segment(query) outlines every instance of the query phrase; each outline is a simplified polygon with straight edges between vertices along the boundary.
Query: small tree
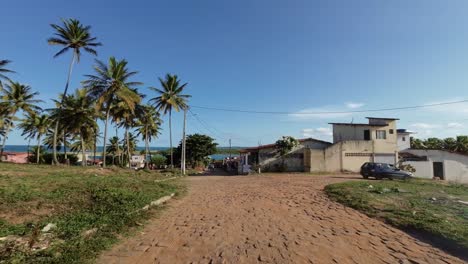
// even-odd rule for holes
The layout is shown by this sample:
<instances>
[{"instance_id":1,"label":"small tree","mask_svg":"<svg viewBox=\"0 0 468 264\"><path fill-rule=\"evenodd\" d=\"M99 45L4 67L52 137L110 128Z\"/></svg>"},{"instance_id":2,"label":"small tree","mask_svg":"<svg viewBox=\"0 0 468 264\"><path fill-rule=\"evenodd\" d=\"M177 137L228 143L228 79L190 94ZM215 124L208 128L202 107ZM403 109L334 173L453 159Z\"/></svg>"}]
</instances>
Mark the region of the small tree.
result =
<instances>
[{"instance_id":1,"label":"small tree","mask_svg":"<svg viewBox=\"0 0 468 264\"><path fill-rule=\"evenodd\" d=\"M281 158L282 161L280 171L284 171L286 170L285 159L284 159L286 155L292 151L299 143L294 137L288 136L283 136L282 138L276 141L275 146L278 153Z\"/></svg>"},{"instance_id":2,"label":"small tree","mask_svg":"<svg viewBox=\"0 0 468 264\"><path fill-rule=\"evenodd\" d=\"M206 157L215 153L216 153L216 147L218 144L214 142L214 139L209 136L201 134L195 134L191 135L188 135L186 139L186 154L187 162L193 167L203 165L207 165L207 161ZM182 153L182 141L178 147L175 151L176 154ZM180 155L176 155L177 158Z\"/></svg>"}]
</instances>

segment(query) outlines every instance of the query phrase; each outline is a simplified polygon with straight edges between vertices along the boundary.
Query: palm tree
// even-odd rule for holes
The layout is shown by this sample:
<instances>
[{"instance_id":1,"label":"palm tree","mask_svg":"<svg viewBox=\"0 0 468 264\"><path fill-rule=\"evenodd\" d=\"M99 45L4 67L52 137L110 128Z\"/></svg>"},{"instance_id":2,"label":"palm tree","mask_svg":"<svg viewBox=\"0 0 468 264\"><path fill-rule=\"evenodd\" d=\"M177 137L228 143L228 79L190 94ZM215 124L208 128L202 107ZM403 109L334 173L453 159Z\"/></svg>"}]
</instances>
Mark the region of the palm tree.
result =
<instances>
[{"instance_id":1,"label":"palm tree","mask_svg":"<svg viewBox=\"0 0 468 264\"><path fill-rule=\"evenodd\" d=\"M0 157L4 156L3 155L5 144L11 127L13 127L15 118L18 111L22 111L28 113L41 110L42 109L36 105L43 101L35 99L34 98L40 93L36 92L32 92L32 88L30 86L21 84L18 82L14 82L10 80L0 92L1 97L0 108L2 110L4 117L11 121L6 123L5 128L5 134L3 138L3 141L0 152Z\"/></svg>"},{"instance_id":2,"label":"palm tree","mask_svg":"<svg viewBox=\"0 0 468 264\"><path fill-rule=\"evenodd\" d=\"M129 163L128 164L130 168L131 166L131 157L132 153L136 150L137 142L138 144L137 136L127 131L125 137L122 141L123 148L127 150L127 151L126 155Z\"/></svg>"},{"instance_id":3,"label":"palm tree","mask_svg":"<svg viewBox=\"0 0 468 264\"><path fill-rule=\"evenodd\" d=\"M118 101L120 102L115 103L112 108L111 113L113 120L119 127L123 127L125 130L125 138L127 141L126 145L127 157L130 165L131 154L130 149L127 147L131 144L128 142L129 138L129 129L137 125L138 117L142 115L144 110L142 106L137 104L133 110L129 108L127 104L123 101ZM138 94L138 91L134 88L134 92ZM144 95L139 95L142 97Z\"/></svg>"},{"instance_id":4,"label":"palm tree","mask_svg":"<svg viewBox=\"0 0 468 264\"><path fill-rule=\"evenodd\" d=\"M99 42L96 42L97 38L92 36L90 32L91 26L84 26L78 19L62 19L62 25L52 24L50 25L55 31L54 36L48 39L48 44L61 46L61 49L54 55L54 59L70 50L73 52L72 59L69 68L68 75L62 99L66 97L69 85L74 63L79 63L82 49L91 54L97 56L97 52L94 48L103 45ZM56 150L58 129L59 124L57 120L55 125L53 151L53 163L57 164L58 163Z\"/></svg>"},{"instance_id":5,"label":"palm tree","mask_svg":"<svg viewBox=\"0 0 468 264\"><path fill-rule=\"evenodd\" d=\"M41 138L47 131L50 125L50 120L48 114L42 114L35 112L29 112L18 127L23 130L22 135L30 139L35 137L37 141L36 154L36 162L38 165L40 161L41 145Z\"/></svg>"},{"instance_id":6,"label":"palm tree","mask_svg":"<svg viewBox=\"0 0 468 264\"><path fill-rule=\"evenodd\" d=\"M163 111L164 115L165 114L169 113L169 124L170 142L170 146L171 166L173 169L173 158L172 135L172 127L171 122L173 109L178 112L181 109L188 109L187 101L191 96L182 93L184 89L187 85L187 83L180 85L180 81L176 75L167 74L164 80L159 78L160 85L163 87L160 89L152 87L149 88L155 91L160 95L151 99L150 102L153 102L158 110Z\"/></svg>"},{"instance_id":7,"label":"palm tree","mask_svg":"<svg viewBox=\"0 0 468 264\"><path fill-rule=\"evenodd\" d=\"M115 158L116 156L120 157L120 148L119 141L118 137L115 136L109 139L109 144L107 147L106 152L110 154L112 154L113 158L112 164L115 165ZM120 158L119 160L119 164L121 164Z\"/></svg>"},{"instance_id":8,"label":"palm tree","mask_svg":"<svg viewBox=\"0 0 468 264\"><path fill-rule=\"evenodd\" d=\"M160 127L162 123L160 116L160 114L155 107L148 105L144 105L146 106L142 106L143 110L138 118L137 125L138 126L137 131L139 137L140 135L145 142L145 156L146 168L148 168L148 164L149 162L148 158L150 154L149 147L149 142L160 134Z\"/></svg>"},{"instance_id":9,"label":"palm tree","mask_svg":"<svg viewBox=\"0 0 468 264\"><path fill-rule=\"evenodd\" d=\"M82 158L83 156L82 166L86 166L86 152L86 142L93 140L97 125L94 114L95 112L93 99L87 95L87 89L77 89L73 95L67 96L62 100L62 109L57 109L56 114L59 114L55 118L59 119L59 122L62 123L66 131L79 136L81 143Z\"/></svg>"},{"instance_id":10,"label":"palm tree","mask_svg":"<svg viewBox=\"0 0 468 264\"><path fill-rule=\"evenodd\" d=\"M454 147L453 151L458 152L466 153L468 150L468 136L457 136L455 140L456 141Z\"/></svg>"},{"instance_id":11,"label":"palm tree","mask_svg":"<svg viewBox=\"0 0 468 264\"><path fill-rule=\"evenodd\" d=\"M4 74L10 73L14 73L15 72L4 67L7 66L7 65L12 62L9 60L0 60L0 88L2 85L1 79L2 81L2 79L7 81L11 80Z\"/></svg>"},{"instance_id":12,"label":"palm tree","mask_svg":"<svg viewBox=\"0 0 468 264\"><path fill-rule=\"evenodd\" d=\"M105 111L105 123L103 145L103 167L106 167L106 153L107 131L111 108L114 102L121 101L125 103L131 111L135 111L135 106L142 100L139 94L133 90L135 86L143 84L143 83L130 81L128 80L138 72L128 70L127 66L128 62L124 60L117 61L114 57L111 57L107 65L97 59L94 69L97 75L86 75L87 79L83 83L89 90L89 95L96 100L96 109Z\"/></svg>"}]
</instances>

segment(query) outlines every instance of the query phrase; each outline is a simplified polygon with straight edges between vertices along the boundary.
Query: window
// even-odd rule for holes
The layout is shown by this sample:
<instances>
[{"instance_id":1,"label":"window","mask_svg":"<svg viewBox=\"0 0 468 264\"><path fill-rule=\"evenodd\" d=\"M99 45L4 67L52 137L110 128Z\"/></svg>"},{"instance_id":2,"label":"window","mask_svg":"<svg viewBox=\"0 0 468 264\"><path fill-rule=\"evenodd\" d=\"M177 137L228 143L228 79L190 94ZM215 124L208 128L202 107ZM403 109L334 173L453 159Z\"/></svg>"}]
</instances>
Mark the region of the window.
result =
<instances>
[{"instance_id":1,"label":"window","mask_svg":"<svg viewBox=\"0 0 468 264\"><path fill-rule=\"evenodd\" d=\"M402 141L406 141L406 139L403 135L402 140Z\"/></svg>"},{"instance_id":2,"label":"window","mask_svg":"<svg viewBox=\"0 0 468 264\"><path fill-rule=\"evenodd\" d=\"M393 129L389 129L389 134L394 134L394 130Z\"/></svg>"},{"instance_id":3,"label":"window","mask_svg":"<svg viewBox=\"0 0 468 264\"><path fill-rule=\"evenodd\" d=\"M376 139L386 139L386 131L384 130L376 130Z\"/></svg>"},{"instance_id":4,"label":"window","mask_svg":"<svg viewBox=\"0 0 468 264\"><path fill-rule=\"evenodd\" d=\"M364 140L370 140L370 130L364 130Z\"/></svg>"}]
</instances>

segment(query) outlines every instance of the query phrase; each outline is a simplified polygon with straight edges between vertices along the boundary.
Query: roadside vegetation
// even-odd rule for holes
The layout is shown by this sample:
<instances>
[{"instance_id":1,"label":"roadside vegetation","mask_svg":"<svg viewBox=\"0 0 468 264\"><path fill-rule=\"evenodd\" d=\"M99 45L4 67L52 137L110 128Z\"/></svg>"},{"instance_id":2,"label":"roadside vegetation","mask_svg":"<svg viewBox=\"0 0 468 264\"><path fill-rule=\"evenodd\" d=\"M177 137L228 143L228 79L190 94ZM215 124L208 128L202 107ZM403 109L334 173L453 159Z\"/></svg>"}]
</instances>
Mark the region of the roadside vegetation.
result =
<instances>
[{"instance_id":1,"label":"roadside vegetation","mask_svg":"<svg viewBox=\"0 0 468 264\"><path fill-rule=\"evenodd\" d=\"M468 249L468 186L423 180L397 181L387 181L353 181L329 185L325 189L326 193L334 200L365 213L370 216L381 219L397 227L411 231L415 230L420 233L438 238L453 244L453 248L463 248Z\"/></svg>"},{"instance_id":2,"label":"roadside vegetation","mask_svg":"<svg viewBox=\"0 0 468 264\"><path fill-rule=\"evenodd\" d=\"M179 180L158 181L174 177L173 173L160 173L145 170L135 171L115 167L106 169L73 167L59 167L47 165L20 165L0 163L0 263L77 263L90 262L102 250L107 248L123 234L127 234L136 228L157 211L153 208L141 208L162 197L173 193L177 195L184 192L184 184Z\"/></svg>"}]
</instances>

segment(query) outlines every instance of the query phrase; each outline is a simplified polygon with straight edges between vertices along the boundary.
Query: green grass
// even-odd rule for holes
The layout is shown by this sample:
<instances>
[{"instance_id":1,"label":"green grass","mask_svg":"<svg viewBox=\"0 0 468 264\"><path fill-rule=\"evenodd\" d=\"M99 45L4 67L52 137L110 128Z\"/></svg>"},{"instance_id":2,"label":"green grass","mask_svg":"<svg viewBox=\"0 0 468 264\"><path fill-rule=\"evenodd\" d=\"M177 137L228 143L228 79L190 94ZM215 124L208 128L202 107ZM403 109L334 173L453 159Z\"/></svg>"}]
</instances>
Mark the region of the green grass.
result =
<instances>
[{"instance_id":1,"label":"green grass","mask_svg":"<svg viewBox=\"0 0 468 264\"><path fill-rule=\"evenodd\" d=\"M92 262L99 252L107 248L123 234L128 234L156 212L156 210L144 211L140 209L151 202L165 195L172 193L182 193L185 189L182 181L176 180L158 182L154 181L171 175L164 175L153 172L114 168L104 170L96 168L66 167L55 167L43 165L20 165L0 163L0 237L11 236L16 236L27 241L26 246L16 246L10 242L0 242L0 263L75 263ZM52 231L48 238L52 243L49 248L42 250L30 250L36 245L40 244L45 235L40 230L48 223L54 223L58 227ZM90 236L84 236L83 232L94 228L98 230Z\"/></svg>"},{"instance_id":2,"label":"green grass","mask_svg":"<svg viewBox=\"0 0 468 264\"><path fill-rule=\"evenodd\" d=\"M334 200L363 212L370 216L385 220L391 224L400 228L416 230L452 241L457 246L468 248L468 206L457 201L468 201L468 186L421 180L399 181L385 181L353 181L329 185L325 189L326 193Z\"/></svg>"}]
</instances>

